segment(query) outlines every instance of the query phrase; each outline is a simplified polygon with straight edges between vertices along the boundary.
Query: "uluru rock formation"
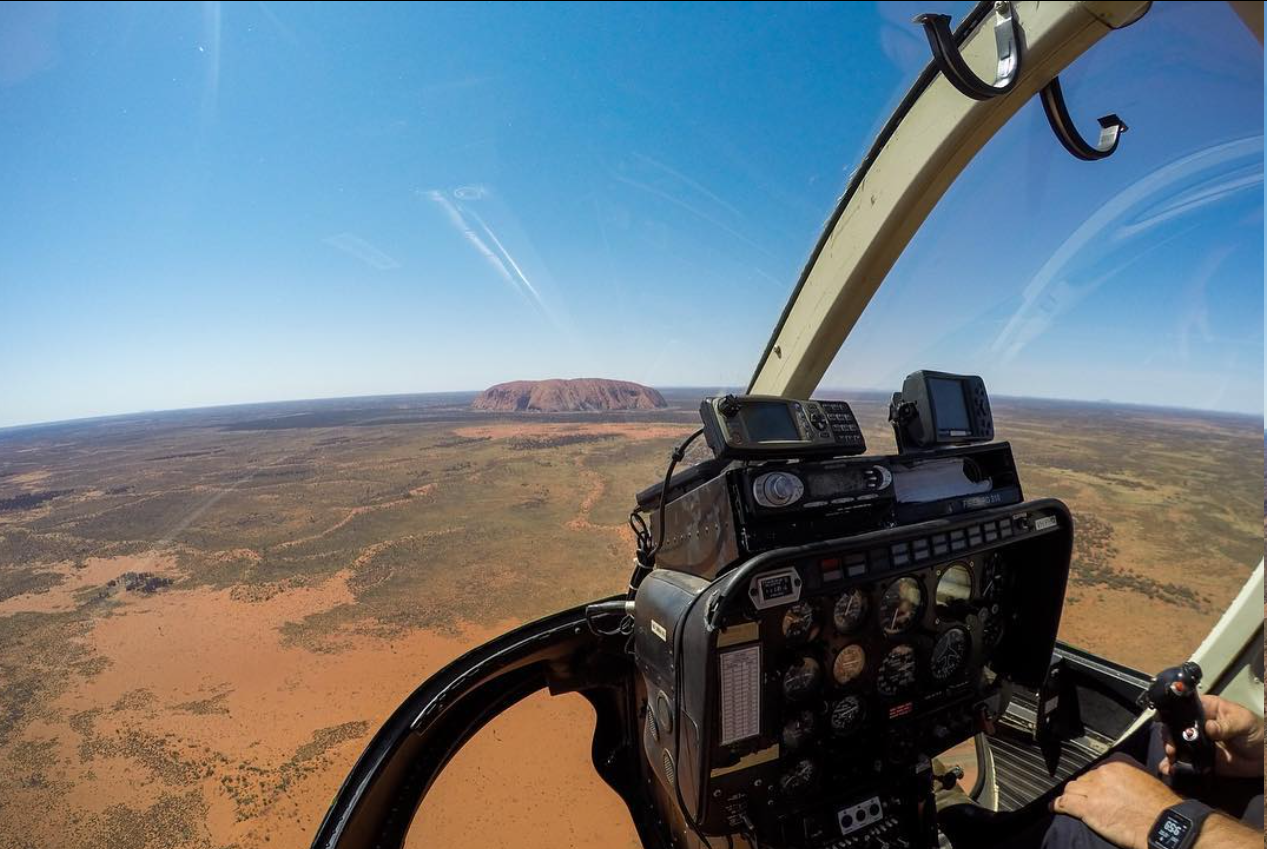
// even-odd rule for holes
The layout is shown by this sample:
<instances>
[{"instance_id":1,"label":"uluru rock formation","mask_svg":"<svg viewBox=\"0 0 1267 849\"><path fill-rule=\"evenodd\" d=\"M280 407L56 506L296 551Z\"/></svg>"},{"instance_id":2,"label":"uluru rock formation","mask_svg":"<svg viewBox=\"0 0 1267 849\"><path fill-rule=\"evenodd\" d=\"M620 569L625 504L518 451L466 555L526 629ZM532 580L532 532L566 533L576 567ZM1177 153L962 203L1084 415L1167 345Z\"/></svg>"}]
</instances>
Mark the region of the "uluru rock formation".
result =
<instances>
[{"instance_id":1,"label":"uluru rock formation","mask_svg":"<svg viewBox=\"0 0 1267 849\"><path fill-rule=\"evenodd\" d=\"M593 378L567 380L515 381L496 385L487 389L474 400L471 406L473 410L501 412L549 412L627 410L650 410L668 407L661 394L655 390L633 382Z\"/></svg>"}]
</instances>

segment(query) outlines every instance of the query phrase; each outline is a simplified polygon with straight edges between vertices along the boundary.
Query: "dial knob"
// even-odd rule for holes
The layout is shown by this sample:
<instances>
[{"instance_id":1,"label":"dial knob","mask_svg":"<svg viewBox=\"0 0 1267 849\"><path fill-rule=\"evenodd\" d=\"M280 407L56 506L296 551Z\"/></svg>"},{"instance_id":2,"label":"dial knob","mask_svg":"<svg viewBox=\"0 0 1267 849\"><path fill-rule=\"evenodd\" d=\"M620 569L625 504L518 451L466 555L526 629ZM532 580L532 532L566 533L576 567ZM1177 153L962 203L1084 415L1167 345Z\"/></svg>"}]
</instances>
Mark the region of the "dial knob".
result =
<instances>
[{"instance_id":1,"label":"dial knob","mask_svg":"<svg viewBox=\"0 0 1267 849\"><path fill-rule=\"evenodd\" d=\"M787 472L777 471L764 474L756 478L753 483L753 495L759 505L769 508L780 508L793 504L804 495L804 487L799 477Z\"/></svg>"}]
</instances>

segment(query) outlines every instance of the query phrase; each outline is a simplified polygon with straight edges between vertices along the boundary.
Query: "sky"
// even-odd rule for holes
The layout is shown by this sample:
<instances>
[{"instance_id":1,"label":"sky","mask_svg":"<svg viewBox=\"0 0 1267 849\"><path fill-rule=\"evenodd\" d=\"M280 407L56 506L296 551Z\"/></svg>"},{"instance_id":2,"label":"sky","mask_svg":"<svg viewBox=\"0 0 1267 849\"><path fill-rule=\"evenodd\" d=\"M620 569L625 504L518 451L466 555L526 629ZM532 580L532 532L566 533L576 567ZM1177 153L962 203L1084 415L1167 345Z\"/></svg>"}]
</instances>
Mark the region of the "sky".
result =
<instances>
[{"instance_id":1,"label":"sky","mask_svg":"<svg viewBox=\"0 0 1267 849\"><path fill-rule=\"evenodd\" d=\"M0 4L0 426L158 409L341 396L481 389L500 380L606 376L662 386L744 386L830 212L875 134L928 59L927 41L910 19L919 10L962 14L968 3L623 5ZM996 394L1120 401L1261 413L1263 392L1262 52L1223 5L1159 4L1140 24L1114 33L1066 73L1066 93L1080 126L1118 110L1132 127L1111 160L1077 163L1054 142L1037 102L1027 104L939 203L828 370L823 387L893 389L915 367L981 373Z\"/></svg>"}]
</instances>

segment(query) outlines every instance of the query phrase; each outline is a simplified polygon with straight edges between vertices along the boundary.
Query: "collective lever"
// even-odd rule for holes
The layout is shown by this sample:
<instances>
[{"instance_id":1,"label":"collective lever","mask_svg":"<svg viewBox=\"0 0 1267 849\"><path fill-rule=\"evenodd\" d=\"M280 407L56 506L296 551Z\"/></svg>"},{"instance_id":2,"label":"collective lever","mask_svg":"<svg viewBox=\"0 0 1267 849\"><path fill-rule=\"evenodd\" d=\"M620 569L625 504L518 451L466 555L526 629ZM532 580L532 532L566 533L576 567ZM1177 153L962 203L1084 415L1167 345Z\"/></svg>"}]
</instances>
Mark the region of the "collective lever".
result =
<instances>
[{"instance_id":1,"label":"collective lever","mask_svg":"<svg viewBox=\"0 0 1267 849\"><path fill-rule=\"evenodd\" d=\"M1177 784L1202 783L1213 771L1215 747L1205 731L1205 715L1198 688L1203 672L1197 663L1189 661L1178 666L1166 669L1157 675L1147 691L1147 703L1155 709L1159 718L1169 730L1172 742L1176 749L1176 760L1172 774Z\"/></svg>"}]
</instances>

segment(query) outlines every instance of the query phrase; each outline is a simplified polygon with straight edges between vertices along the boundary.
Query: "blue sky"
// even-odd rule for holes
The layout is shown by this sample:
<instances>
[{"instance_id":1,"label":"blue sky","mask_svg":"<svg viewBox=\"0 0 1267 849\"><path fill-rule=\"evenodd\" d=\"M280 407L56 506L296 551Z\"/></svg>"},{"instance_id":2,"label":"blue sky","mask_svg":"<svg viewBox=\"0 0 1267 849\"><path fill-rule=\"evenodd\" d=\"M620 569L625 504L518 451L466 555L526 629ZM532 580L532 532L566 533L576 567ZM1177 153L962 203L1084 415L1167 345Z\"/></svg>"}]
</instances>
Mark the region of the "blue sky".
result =
<instances>
[{"instance_id":1,"label":"blue sky","mask_svg":"<svg viewBox=\"0 0 1267 849\"><path fill-rule=\"evenodd\" d=\"M456 5L142 4L0 5L0 426L162 408L347 395L470 389L518 377L611 376L661 385L744 385L827 215L878 128L929 56L914 12L964 9L966 4L885 4L461 6ZM996 392L1262 411L1262 52L1220 4L1195 29L1193 6L1160 4L1141 24L1117 33L1065 76L1072 109L1081 118L1119 110L1132 127L1114 159L1088 166L1062 152L1031 102L939 205L829 371L824 386L892 387L913 367L979 371Z\"/></svg>"}]
</instances>

